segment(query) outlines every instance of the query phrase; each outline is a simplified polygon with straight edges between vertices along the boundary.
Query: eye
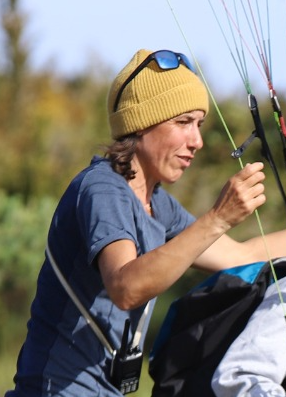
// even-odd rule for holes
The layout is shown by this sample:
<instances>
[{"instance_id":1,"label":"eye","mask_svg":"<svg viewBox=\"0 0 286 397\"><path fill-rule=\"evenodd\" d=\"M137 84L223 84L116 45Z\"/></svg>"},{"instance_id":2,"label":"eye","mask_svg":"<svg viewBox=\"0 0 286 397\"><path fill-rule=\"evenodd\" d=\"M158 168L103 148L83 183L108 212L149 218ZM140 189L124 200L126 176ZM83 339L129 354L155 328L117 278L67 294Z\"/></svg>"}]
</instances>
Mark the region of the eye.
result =
<instances>
[{"instance_id":1,"label":"eye","mask_svg":"<svg viewBox=\"0 0 286 397\"><path fill-rule=\"evenodd\" d=\"M189 124L190 120L177 120L178 125L179 124L184 124L182 125Z\"/></svg>"},{"instance_id":2,"label":"eye","mask_svg":"<svg viewBox=\"0 0 286 397\"><path fill-rule=\"evenodd\" d=\"M186 117L188 118L181 118L176 120L177 123L183 125L185 125L193 123L194 120L192 118Z\"/></svg>"}]
</instances>

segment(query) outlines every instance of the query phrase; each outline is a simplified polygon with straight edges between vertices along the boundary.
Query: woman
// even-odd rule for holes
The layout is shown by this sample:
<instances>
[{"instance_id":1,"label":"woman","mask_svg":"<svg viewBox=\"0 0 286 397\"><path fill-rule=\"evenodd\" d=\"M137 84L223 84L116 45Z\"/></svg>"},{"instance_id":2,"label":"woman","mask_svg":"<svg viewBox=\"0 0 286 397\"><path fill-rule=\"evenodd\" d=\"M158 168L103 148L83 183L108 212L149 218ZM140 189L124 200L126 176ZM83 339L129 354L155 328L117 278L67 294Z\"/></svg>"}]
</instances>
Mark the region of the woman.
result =
<instances>
[{"instance_id":1,"label":"woman","mask_svg":"<svg viewBox=\"0 0 286 397\"><path fill-rule=\"evenodd\" d=\"M114 141L108 149L105 158L95 157L90 165L73 180L62 198L54 214L48 237L49 251L72 290L116 350L120 349L123 334L127 336L127 348L131 343L146 305L180 278L191 265L213 272L222 268L267 259L267 255L261 237L240 244L226 236L226 232L239 223L265 202L263 163L249 164L227 182L214 206L197 220L160 187L160 183L175 183L192 163L196 154L203 146L200 128L208 111L208 99L205 87L193 71L188 59L184 55L165 50L156 52L140 50L117 76L111 87L108 100L109 120ZM112 355L103 345L72 301L57 278L51 265L52 259L47 256L39 276L37 293L32 306L27 336L18 360L15 391L6 392L6 397L73 396L118 396L122 395L111 375ZM266 236L273 256L286 255L284 231ZM142 349L151 310L148 311L138 348ZM130 329L124 333L124 326L130 322Z\"/></svg>"}]
</instances>

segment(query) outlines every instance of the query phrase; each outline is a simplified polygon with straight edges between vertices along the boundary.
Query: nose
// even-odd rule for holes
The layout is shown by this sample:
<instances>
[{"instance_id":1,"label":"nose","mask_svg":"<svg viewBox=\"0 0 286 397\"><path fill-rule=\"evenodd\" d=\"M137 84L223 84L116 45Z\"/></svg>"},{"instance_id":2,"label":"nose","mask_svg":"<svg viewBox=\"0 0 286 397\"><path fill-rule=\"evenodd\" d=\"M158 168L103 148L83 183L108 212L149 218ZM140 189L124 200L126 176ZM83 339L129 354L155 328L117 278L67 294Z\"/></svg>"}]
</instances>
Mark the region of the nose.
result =
<instances>
[{"instance_id":1,"label":"nose","mask_svg":"<svg viewBox=\"0 0 286 397\"><path fill-rule=\"evenodd\" d=\"M199 126L194 126L191 130L189 134L187 145L188 145L188 148L193 149L199 150L202 149L203 145L203 141Z\"/></svg>"}]
</instances>

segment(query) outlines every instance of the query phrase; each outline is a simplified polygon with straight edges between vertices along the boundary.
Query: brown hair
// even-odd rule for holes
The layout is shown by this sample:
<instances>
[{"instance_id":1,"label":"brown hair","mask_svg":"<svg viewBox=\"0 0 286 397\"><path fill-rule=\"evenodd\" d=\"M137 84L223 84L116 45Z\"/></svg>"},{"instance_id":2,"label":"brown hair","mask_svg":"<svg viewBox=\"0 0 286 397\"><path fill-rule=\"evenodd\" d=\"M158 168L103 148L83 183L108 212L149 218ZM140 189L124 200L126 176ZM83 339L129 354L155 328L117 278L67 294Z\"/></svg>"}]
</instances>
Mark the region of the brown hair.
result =
<instances>
[{"instance_id":1,"label":"brown hair","mask_svg":"<svg viewBox=\"0 0 286 397\"><path fill-rule=\"evenodd\" d=\"M127 181L131 180L135 178L136 171L132 170L131 166L131 162L134 156L138 140L140 137L135 133L133 133L114 141L111 145L107 146L104 157L108 158L111 162L112 169L116 172L124 177Z\"/></svg>"}]
</instances>

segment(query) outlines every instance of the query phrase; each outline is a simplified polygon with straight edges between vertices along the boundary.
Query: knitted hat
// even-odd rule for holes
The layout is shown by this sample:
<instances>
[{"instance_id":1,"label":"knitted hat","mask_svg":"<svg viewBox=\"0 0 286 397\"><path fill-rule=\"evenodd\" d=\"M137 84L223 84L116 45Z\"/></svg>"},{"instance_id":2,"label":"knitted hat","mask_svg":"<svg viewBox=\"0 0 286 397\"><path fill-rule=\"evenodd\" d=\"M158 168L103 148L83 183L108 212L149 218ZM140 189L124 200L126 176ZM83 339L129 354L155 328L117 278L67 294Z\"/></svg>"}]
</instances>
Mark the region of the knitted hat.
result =
<instances>
[{"instance_id":1,"label":"knitted hat","mask_svg":"<svg viewBox=\"0 0 286 397\"><path fill-rule=\"evenodd\" d=\"M146 59L152 52L147 50L139 50L130 61L116 77L111 87L108 98L108 109L111 132L113 139L117 139L121 137L147 128L177 116L183 113L195 110L201 110L208 113L208 97L206 88L199 78L190 70L182 64L176 69L168 70L160 69L156 62L152 61L133 78L126 86L123 91L117 108L114 112L114 103L121 86L142 61Z\"/></svg>"}]
</instances>

